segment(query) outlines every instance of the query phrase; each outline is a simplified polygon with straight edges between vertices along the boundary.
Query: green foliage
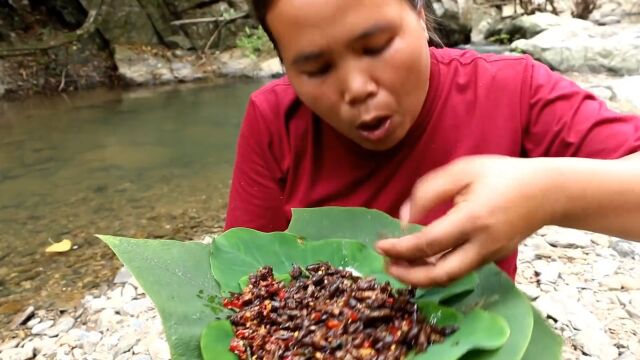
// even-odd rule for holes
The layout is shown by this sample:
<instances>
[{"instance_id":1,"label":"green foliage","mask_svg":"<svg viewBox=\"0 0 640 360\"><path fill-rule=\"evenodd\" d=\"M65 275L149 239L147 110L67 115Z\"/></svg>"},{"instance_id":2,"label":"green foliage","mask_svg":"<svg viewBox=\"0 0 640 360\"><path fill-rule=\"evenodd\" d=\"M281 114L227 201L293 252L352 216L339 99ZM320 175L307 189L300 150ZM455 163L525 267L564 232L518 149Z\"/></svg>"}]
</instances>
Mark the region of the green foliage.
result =
<instances>
[{"instance_id":1,"label":"green foliage","mask_svg":"<svg viewBox=\"0 0 640 360\"><path fill-rule=\"evenodd\" d=\"M239 290L247 275L263 265L272 265L276 273L287 273L293 263L306 264L319 261L327 261L337 266L350 266L365 275L374 275L379 281L390 280L383 270L383 258L370 247L378 238L401 235L405 233L396 220L380 212L357 208L294 209L291 225L286 233L263 233L248 229L232 229L219 236L212 245L164 240L140 240L101 236L133 274L158 308L168 340L173 359L232 359L210 349L227 349L232 331L226 319L229 313L220 304L221 291ZM448 339L449 343L440 350L434 346L431 351L416 355L416 359L506 359L559 359L562 342L539 314L533 310L529 301L505 274L493 264L489 264L468 277L447 287L422 290L416 300L422 312L442 323L459 324L459 331ZM407 232L420 230L419 226L412 226ZM394 286L403 286L395 281ZM206 354L217 354L213 358Z\"/></svg>"},{"instance_id":2,"label":"green foliage","mask_svg":"<svg viewBox=\"0 0 640 360\"><path fill-rule=\"evenodd\" d=\"M510 35L506 33L502 33L491 37L487 39L490 42L503 45L507 45L516 40L517 39L511 39Z\"/></svg>"},{"instance_id":3,"label":"green foliage","mask_svg":"<svg viewBox=\"0 0 640 360\"><path fill-rule=\"evenodd\" d=\"M256 58L261 54L267 52L273 52L274 48L266 33L265 33L261 27L255 28L246 26L242 34L236 39L236 46L244 51L249 57Z\"/></svg>"}]
</instances>

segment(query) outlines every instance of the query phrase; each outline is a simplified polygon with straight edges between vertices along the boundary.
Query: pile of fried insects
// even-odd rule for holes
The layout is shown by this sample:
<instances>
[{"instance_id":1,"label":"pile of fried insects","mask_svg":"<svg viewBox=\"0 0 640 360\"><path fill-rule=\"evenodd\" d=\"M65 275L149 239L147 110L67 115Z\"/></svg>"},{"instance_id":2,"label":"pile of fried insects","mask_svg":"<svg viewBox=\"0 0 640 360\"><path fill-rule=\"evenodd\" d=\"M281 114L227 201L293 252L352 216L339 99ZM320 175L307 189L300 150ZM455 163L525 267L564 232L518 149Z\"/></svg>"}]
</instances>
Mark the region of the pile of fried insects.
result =
<instances>
[{"instance_id":1,"label":"pile of fried insects","mask_svg":"<svg viewBox=\"0 0 640 360\"><path fill-rule=\"evenodd\" d=\"M249 285L240 293L224 299L224 307L237 311L230 318L235 334L228 348L242 360L251 359L280 360L319 359L388 360L403 359L411 352L417 353L425 351L429 345L441 342L456 329L452 327L439 328L422 319L416 304L411 301L415 294L413 289L393 290L389 283L379 284L372 278L361 278L350 271L333 267L326 263L311 264L304 269L295 264L290 272L291 281L288 285L275 280L272 268L267 265L249 276Z\"/></svg>"}]
</instances>

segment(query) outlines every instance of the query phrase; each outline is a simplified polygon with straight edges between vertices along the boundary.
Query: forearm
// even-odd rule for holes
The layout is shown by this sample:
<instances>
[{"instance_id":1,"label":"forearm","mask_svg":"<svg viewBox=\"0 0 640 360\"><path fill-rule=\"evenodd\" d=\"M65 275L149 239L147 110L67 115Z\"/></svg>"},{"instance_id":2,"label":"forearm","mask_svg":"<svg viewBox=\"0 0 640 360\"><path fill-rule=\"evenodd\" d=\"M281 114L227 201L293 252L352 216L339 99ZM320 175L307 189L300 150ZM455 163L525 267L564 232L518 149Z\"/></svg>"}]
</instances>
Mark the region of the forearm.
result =
<instances>
[{"instance_id":1,"label":"forearm","mask_svg":"<svg viewBox=\"0 0 640 360\"><path fill-rule=\"evenodd\" d=\"M556 210L551 219L553 224L607 234L631 240L640 241L640 152L617 160L602 160L567 158L559 159L549 159L549 173L544 175L552 179L550 189L556 189L557 193L550 194L549 198L557 203Z\"/></svg>"}]
</instances>

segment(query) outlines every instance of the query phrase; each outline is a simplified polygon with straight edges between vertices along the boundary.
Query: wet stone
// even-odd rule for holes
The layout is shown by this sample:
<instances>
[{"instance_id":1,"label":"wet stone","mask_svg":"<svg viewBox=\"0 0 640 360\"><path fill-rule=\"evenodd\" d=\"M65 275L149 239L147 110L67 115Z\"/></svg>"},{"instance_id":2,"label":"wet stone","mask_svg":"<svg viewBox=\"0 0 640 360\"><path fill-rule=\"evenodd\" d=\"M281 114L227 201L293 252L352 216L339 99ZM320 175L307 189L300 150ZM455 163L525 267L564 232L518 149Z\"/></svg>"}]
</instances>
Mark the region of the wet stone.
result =
<instances>
[{"instance_id":1,"label":"wet stone","mask_svg":"<svg viewBox=\"0 0 640 360\"><path fill-rule=\"evenodd\" d=\"M43 322L39 323L33 327L31 331L33 335L39 335L43 334L54 324L54 320L48 320Z\"/></svg>"}]
</instances>

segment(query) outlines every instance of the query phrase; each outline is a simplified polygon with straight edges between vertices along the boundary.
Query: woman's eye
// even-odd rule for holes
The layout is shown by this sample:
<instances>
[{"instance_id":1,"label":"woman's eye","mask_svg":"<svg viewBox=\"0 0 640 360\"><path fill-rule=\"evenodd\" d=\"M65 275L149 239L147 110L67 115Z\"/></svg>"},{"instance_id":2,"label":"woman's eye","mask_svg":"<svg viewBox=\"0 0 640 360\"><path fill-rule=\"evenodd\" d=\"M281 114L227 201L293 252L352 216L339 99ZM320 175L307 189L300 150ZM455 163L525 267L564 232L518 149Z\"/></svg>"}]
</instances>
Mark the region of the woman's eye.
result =
<instances>
[{"instance_id":1,"label":"woman's eye","mask_svg":"<svg viewBox=\"0 0 640 360\"><path fill-rule=\"evenodd\" d=\"M326 74L331 70L331 66L330 64L326 64L319 67L315 69L308 71L305 72L306 75L310 77L319 77Z\"/></svg>"},{"instance_id":2,"label":"woman's eye","mask_svg":"<svg viewBox=\"0 0 640 360\"><path fill-rule=\"evenodd\" d=\"M365 47L362 49L362 53L367 56L373 56L377 55L381 53L388 48L391 42L391 40L387 40L389 41L386 41L381 44L374 46L369 46Z\"/></svg>"}]
</instances>

